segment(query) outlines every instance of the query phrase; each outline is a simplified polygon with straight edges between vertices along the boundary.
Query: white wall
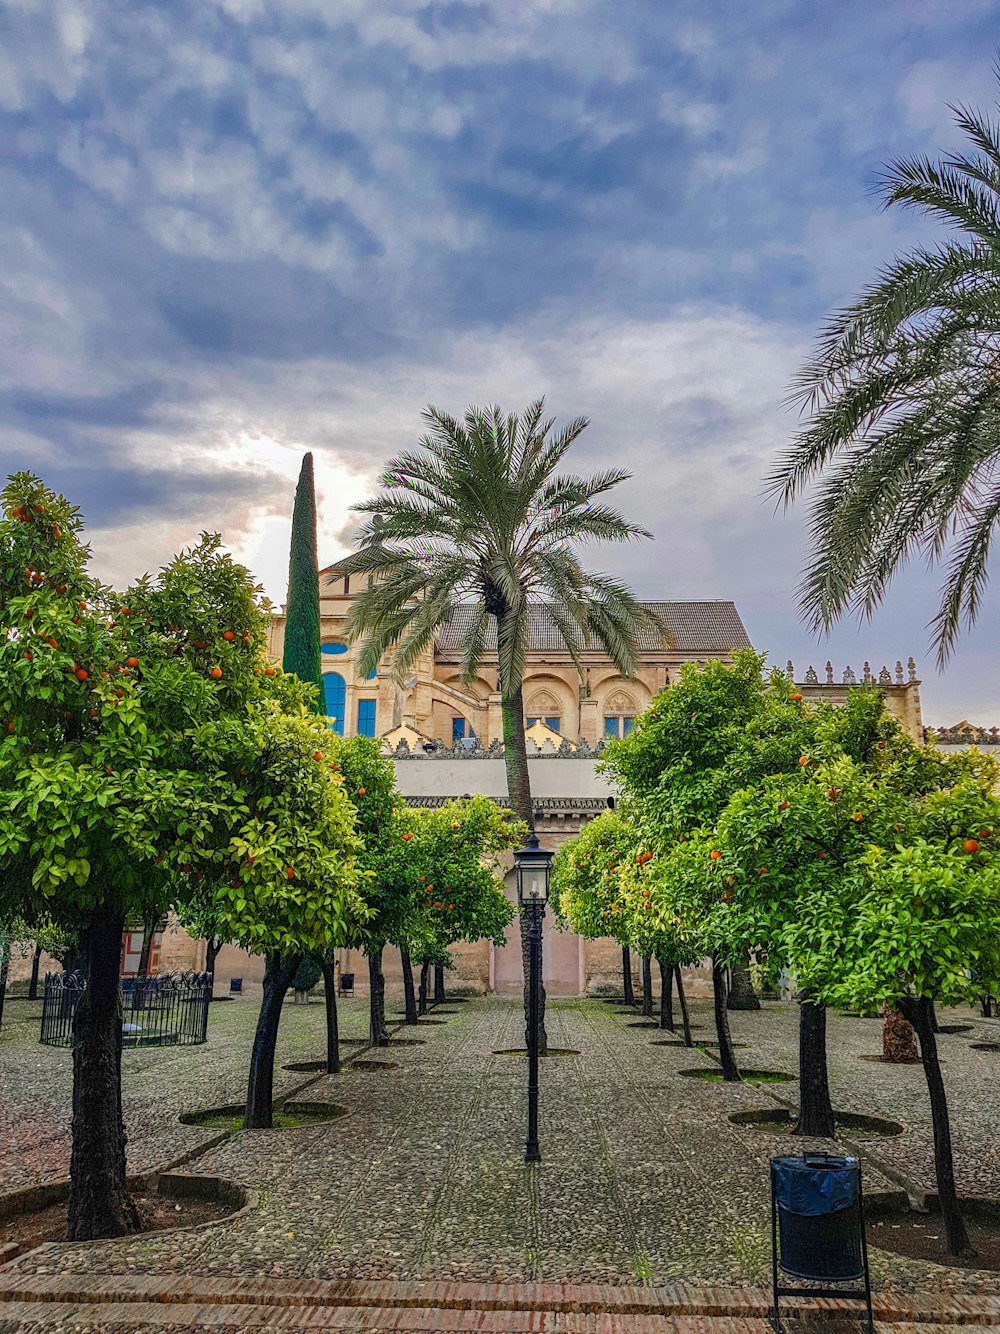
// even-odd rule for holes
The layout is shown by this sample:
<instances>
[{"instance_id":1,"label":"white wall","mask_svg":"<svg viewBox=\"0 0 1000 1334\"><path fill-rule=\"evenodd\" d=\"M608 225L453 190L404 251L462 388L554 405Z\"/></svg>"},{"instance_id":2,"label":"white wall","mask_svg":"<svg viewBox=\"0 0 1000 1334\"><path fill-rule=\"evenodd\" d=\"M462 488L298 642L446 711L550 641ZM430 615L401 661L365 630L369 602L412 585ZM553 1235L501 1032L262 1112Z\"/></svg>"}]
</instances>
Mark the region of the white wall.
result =
<instances>
[{"instance_id":1,"label":"white wall","mask_svg":"<svg viewBox=\"0 0 1000 1334\"><path fill-rule=\"evenodd\" d=\"M505 797L507 793L506 767L503 758L456 759L415 756L394 761L397 784L402 795L408 797L457 797L465 794ZM617 793L604 775L596 774L596 759L554 758L529 759L528 764L532 798L606 797Z\"/></svg>"}]
</instances>

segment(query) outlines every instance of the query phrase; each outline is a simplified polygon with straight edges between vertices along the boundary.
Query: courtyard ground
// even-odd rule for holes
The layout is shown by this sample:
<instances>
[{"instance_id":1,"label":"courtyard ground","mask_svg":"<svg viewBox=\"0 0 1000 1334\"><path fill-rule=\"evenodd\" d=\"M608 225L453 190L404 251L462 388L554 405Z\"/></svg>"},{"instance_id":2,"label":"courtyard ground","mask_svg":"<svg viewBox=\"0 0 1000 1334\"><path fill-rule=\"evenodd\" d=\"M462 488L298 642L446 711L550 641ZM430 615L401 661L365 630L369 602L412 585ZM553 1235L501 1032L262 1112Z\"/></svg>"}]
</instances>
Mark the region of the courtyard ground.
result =
<instances>
[{"instance_id":1,"label":"courtyard ground","mask_svg":"<svg viewBox=\"0 0 1000 1334\"><path fill-rule=\"evenodd\" d=\"M0 1306L0 1330L54 1328L60 1292L146 1295L188 1285L191 1294L238 1283L290 1294L314 1285L473 1284L598 1284L649 1292L685 1285L743 1293L749 1311L769 1276L768 1157L800 1143L730 1122L732 1112L773 1109L795 1098L796 1085L724 1085L685 1078L680 1071L713 1066L710 1054L658 1043L670 1035L634 1025L639 1016L596 1000L551 1002L548 1013L549 1043L580 1053L542 1061L540 1130L543 1162L537 1171L523 1165L526 1061L493 1053L524 1041L518 1003L493 999L442 1006L427 1024L394 1033L419 1042L362 1054L391 1066L315 1078L282 1071L278 1093L347 1109L342 1119L295 1130L241 1133L213 1144L219 1132L178 1124L178 1113L241 1101L257 1005L250 998L213 1006L206 1046L123 1054L131 1169L146 1170L198 1154L182 1171L223 1176L255 1191L255 1207L218 1226L116 1242L43 1246L0 1267L0 1295L45 1298L49 1323L32 1324L27 1307ZM863 1061L880 1050L880 1023L833 1014L829 1026L831 1085L836 1108L900 1121L904 1134L871 1142L865 1168L866 1193L933 1188L929 1111L922 1070ZM69 1054L37 1045L37 1007L16 1001L0 1036L0 1192L65 1175L68 1160ZM998 1041L1000 1029L965 1012L942 1017L974 1025L971 1032L940 1037L951 1106L960 1191L1000 1199L996 1077L1000 1054L974 1051L969 1041ZM963 1294L1000 1317L1000 1274L940 1267L875 1250L873 1275L884 1301L957 1311ZM776 1004L730 1017L743 1064L795 1074L797 1007ZM307 1007L285 1007L278 1064L322 1055L323 1007L318 1000ZM360 1037L366 1029L365 1002L342 1004L344 1035ZM694 1002L695 1040L713 1038L709 1003Z\"/></svg>"}]
</instances>

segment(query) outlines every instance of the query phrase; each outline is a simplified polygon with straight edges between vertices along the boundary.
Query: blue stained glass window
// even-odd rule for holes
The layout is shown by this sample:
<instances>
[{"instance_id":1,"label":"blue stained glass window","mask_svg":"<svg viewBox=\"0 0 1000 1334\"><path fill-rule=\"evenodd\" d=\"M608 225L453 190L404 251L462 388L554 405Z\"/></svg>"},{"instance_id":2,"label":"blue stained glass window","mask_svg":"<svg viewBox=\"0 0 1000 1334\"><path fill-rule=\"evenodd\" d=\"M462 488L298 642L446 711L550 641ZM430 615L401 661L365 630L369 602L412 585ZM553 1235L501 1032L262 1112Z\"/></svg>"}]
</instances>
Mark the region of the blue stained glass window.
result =
<instances>
[{"instance_id":1,"label":"blue stained glass window","mask_svg":"<svg viewBox=\"0 0 1000 1334\"><path fill-rule=\"evenodd\" d=\"M376 701L371 699L358 700L357 721L357 735L367 737L374 737L376 720Z\"/></svg>"},{"instance_id":2,"label":"blue stained glass window","mask_svg":"<svg viewBox=\"0 0 1000 1334\"><path fill-rule=\"evenodd\" d=\"M623 723L623 735L627 736L632 729L635 719L630 716L625 716L622 721Z\"/></svg>"},{"instance_id":3,"label":"blue stained glass window","mask_svg":"<svg viewBox=\"0 0 1000 1334\"><path fill-rule=\"evenodd\" d=\"M340 642L329 642L321 645L321 653L327 655L341 655L348 652L348 646Z\"/></svg>"},{"instance_id":4,"label":"blue stained glass window","mask_svg":"<svg viewBox=\"0 0 1000 1334\"><path fill-rule=\"evenodd\" d=\"M604 723L604 735L608 738L617 738L619 735L619 720L618 716L605 716Z\"/></svg>"},{"instance_id":5,"label":"blue stained glass window","mask_svg":"<svg viewBox=\"0 0 1000 1334\"><path fill-rule=\"evenodd\" d=\"M331 672L323 674L323 682L326 713L330 720L333 729L337 735L343 736L344 732L346 689L344 678L338 673Z\"/></svg>"},{"instance_id":6,"label":"blue stained glass window","mask_svg":"<svg viewBox=\"0 0 1000 1334\"><path fill-rule=\"evenodd\" d=\"M467 738L471 739L475 738L474 730L464 717L460 716L454 716L452 720L452 740L453 742Z\"/></svg>"}]
</instances>

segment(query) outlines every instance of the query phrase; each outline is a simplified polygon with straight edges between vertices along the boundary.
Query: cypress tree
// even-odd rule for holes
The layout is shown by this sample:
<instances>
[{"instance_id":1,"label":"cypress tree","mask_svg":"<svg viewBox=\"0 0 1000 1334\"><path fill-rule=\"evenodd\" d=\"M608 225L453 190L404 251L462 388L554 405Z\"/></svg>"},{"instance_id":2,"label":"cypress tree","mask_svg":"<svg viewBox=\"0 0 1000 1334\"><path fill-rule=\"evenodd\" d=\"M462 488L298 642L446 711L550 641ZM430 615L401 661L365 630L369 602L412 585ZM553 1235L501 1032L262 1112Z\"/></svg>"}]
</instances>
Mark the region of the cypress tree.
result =
<instances>
[{"instance_id":1,"label":"cypress tree","mask_svg":"<svg viewBox=\"0 0 1000 1334\"><path fill-rule=\"evenodd\" d=\"M324 710L321 672L319 594L315 491L312 453L307 453L303 459L295 495L292 523L285 631L282 665L285 671L296 674L301 680L314 682L318 688L314 707L318 713Z\"/></svg>"}]
</instances>

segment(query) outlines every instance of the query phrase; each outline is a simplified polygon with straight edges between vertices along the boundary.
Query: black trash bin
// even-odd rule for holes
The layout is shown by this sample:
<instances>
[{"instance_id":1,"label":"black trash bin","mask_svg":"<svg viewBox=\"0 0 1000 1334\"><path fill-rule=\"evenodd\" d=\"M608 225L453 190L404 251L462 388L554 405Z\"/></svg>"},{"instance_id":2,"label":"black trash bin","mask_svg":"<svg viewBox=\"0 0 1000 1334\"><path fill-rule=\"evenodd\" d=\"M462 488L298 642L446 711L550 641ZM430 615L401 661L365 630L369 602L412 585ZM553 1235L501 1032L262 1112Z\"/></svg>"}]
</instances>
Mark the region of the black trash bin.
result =
<instances>
[{"instance_id":1,"label":"black trash bin","mask_svg":"<svg viewBox=\"0 0 1000 1334\"><path fill-rule=\"evenodd\" d=\"M778 1214L781 1269L796 1277L815 1280L848 1281L862 1278L864 1273L862 1249L859 1163L856 1158L807 1154L801 1156L780 1156L770 1160Z\"/></svg>"},{"instance_id":2,"label":"black trash bin","mask_svg":"<svg viewBox=\"0 0 1000 1334\"><path fill-rule=\"evenodd\" d=\"M782 1155L771 1159L773 1271L774 1302L772 1322L775 1329L781 1330L778 1303L779 1295L849 1296L854 1294L821 1286L801 1289L779 1287L778 1269L795 1278L818 1284L841 1284L864 1279L864 1292L858 1296L866 1302L869 1328L872 1328L870 1286L865 1235L860 1166L858 1158L805 1152L802 1156Z\"/></svg>"}]
</instances>

